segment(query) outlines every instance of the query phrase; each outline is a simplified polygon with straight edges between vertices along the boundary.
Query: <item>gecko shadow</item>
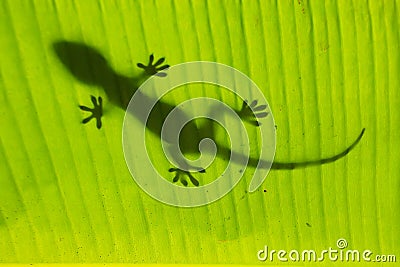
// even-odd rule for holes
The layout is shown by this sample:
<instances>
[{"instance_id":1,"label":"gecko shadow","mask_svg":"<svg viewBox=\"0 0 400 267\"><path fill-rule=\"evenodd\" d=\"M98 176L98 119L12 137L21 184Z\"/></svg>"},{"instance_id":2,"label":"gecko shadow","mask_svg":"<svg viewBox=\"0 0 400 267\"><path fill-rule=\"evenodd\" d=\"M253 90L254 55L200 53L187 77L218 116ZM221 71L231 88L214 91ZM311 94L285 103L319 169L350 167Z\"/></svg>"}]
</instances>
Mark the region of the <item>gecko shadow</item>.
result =
<instances>
[{"instance_id":1,"label":"gecko shadow","mask_svg":"<svg viewBox=\"0 0 400 267\"><path fill-rule=\"evenodd\" d=\"M53 48L57 56L67 70L78 80L88 85L98 86L102 88L106 94L109 102L125 110L131 98L136 92L144 94L137 90L141 83L159 70L165 69L165 66L158 69L154 68L158 63L163 62L163 58L159 60L152 66L153 57L151 55L148 67L138 62L138 67L145 68L144 72L136 77L127 77L116 72L98 50L82 43L61 40L53 43ZM201 124L193 120L186 124L179 137L179 145L183 154L190 153L200 153L198 146L199 142L205 138L209 138L215 141L215 130L218 126L216 122L207 119L203 119ZM364 133L365 129L363 129L355 141L341 152L330 157L302 162L273 162L271 169L292 169L324 164L333 162L347 155L360 141ZM175 106L159 100L153 108L147 121L141 121L143 125L160 139L163 123L168 115L175 107ZM243 162L244 155L241 155L220 144L217 144L217 157L228 158L232 155L237 158L239 162ZM264 167L270 166L270 162L250 157L247 166L254 167ZM194 171L205 172L200 166L188 166L188 162L177 162L186 169L191 169ZM142 94L141 99L146 102L153 103L154 99ZM235 110L242 119L243 116L243 110L248 108L244 102L241 110ZM176 177L182 174L178 168L171 168L170 171L178 172L174 180L175 183L178 179ZM187 171L184 175L188 176L194 185L198 185L197 180L192 180L193 177ZM178 111L178 116L185 120L186 114ZM252 114L252 118L248 120L254 124L256 115ZM188 185L184 179L180 179L183 185ZM164 141L171 143L173 139ZM144 117L139 115L139 118Z\"/></svg>"}]
</instances>

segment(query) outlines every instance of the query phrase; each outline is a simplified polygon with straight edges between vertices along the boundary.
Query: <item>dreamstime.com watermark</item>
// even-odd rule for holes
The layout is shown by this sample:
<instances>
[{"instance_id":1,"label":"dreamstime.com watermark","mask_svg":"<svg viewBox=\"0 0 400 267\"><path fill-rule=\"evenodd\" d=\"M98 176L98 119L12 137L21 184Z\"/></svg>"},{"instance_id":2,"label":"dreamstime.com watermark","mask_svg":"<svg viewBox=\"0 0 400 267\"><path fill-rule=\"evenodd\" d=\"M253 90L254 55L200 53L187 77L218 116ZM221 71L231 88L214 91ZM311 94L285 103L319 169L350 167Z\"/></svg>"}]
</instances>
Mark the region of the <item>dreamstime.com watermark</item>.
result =
<instances>
[{"instance_id":1,"label":"dreamstime.com watermark","mask_svg":"<svg viewBox=\"0 0 400 267\"><path fill-rule=\"evenodd\" d=\"M294 249L289 251L285 250L269 250L267 245L261 250L257 251L257 259L264 262L266 261L273 262L321 262L325 261L338 262L387 262L391 263L396 262L396 255L391 254L383 255L374 254L371 250L367 249L362 251L355 249L347 249L348 245L347 241L342 238L337 240L335 248L330 247L327 249L319 251L313 250L303 250L299 251Z\"/></svg>"}]
</instances>

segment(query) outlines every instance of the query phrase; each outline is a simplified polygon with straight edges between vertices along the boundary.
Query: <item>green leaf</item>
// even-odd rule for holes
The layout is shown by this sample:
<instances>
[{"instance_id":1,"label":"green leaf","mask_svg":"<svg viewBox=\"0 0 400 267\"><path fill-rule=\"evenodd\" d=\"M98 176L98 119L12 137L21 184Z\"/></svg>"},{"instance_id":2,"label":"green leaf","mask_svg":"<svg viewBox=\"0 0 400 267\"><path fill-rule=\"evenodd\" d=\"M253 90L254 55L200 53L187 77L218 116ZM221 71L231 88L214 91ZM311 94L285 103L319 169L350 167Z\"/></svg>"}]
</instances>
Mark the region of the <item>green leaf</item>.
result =
<instances>
[{"instance_id":1,"label":"green leaf","mask_svg":"<svg viewBox=\"0 0 400 267\"><path fill-rule=\"evenodd\" d=\"M400 103L400 67L398 3L391 1L217 1L146 1L39 1L3 0L0 6L0 262L16 263L81 262L176 263L225 263L258 264L257 252L266 245L274 250L311 249L318 251L334 247L338 238L346 238L350 249L370 249L374 254L394 254L399 252L399 241L400 118L398 110ZM165 64L173 65L190 61L215 61L234 67L249 76L263 91L272 109L277 129L276 160L297 162L331 156L342 150L357 137L362 128L366 128L365 136L350 154L334 163L301 169L271 171L261 188L251 195L246 191L254 170L247 168L241 181L228 195L216 202L199 208L175 208L154 200L135 184L124 161L120 134L124 115L123 102L129 100L126 85L143 82L132 79L143 72L138 63L146 64L151 53L156 60L165 56ZM219 87L192 85L164 97L171 105L204 94L238 107L242 104ZM87 64L95 55L88 50L74 60L67 54L63 63L54 46L59 41L77 42L93 48L101 54L96 64ZM94 120L82 125L82 121L88 114L77 107L89 104L90 95L103 98L104 113L100 131ZM164 157L156 148L149 148L150 156L165 177L174 178ZM193 175L202 183L210 182L224 169L226 162L220 158L213 170ZM74 64L82 75L79 79L66 68L66 64ZM256 127L249 127L249 135L256 140ZM252 152L259 149L257 142L251 142ZM149 134L149 144L160 140ZM106 76L112 68L118 75ZM105 93L104 86L116 89ZM89 81L109 81L105 85Z\"/></svg>"}]
</instances>

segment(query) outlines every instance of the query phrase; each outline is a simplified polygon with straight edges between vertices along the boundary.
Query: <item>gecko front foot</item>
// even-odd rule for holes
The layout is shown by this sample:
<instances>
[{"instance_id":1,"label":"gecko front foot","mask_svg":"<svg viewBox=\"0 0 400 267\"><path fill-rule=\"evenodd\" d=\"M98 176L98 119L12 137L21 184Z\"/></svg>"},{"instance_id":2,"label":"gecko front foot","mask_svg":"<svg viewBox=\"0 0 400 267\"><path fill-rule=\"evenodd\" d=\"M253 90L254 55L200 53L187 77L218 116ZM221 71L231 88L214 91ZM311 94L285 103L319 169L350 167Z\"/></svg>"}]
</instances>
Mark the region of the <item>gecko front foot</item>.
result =
<instances>
[{"instance_id":1,"label":"gecko front foot","mask_svg":"<svg viewBox=\"0 0 400 267\"><path fill-rule=\"evenodd\" d=\"M137 65L138 67L144 69L145 73L146 74L150 76L154 75L162 77L165 77L167 74L159 71L161 71L164 70L170 67L169 65L165 65L161 66L161 65L165 60L165 58L163 57L158 60L153 64L154 59L154 55L152 53L149 57L149 62L147 66L143 65L145 64L139 63Z\"/></svg>"},{"instance_id":2,"label":"gecko front foot","mask_svg":"<svg viewBox=\"0 0 400 267\"><path fill-rule=\"evenodd\" d=\"M263 110L267 109L267 105L257 105L258 103L257 99L253 101L249 104L247 100L246 99L245 101L243 101L242 107L238 114L240 118L256 126L260 126L262 124L256 119L258 118L262 118L266 117L269 113Z\"/></svg>"},{"instance_id":3,"label":"gecko front foot","mask_svg":"<svg viewBox=\"0 0 400 267\"><path fill-rule=\"evenodd\" d=\"M175 172L176 174L174 178L173 177L173 181L175 184L178 180L179 181L185 186L188 186L188 183L185 177L185 176L189 177L190 180L193 185L197 187L198 185L199 187L199 181L195 178L193 176L191 173L192 172L182 170L177 168L171 168L170 167L169 172ZM204 173L206 172L204 171L206 170L202 169L197 172Z\"/></svg>"},{"instance_id":4,"label":"gecko front foot","mask_svg":"<svg viewBox=\"0 0 400 267\"><path fill-rule=\"evenodd\" d=\"M87 123L94 118L96 119L96 126L99 130L100 129L102 125L101 118L103 114L102 103L102 98L98 96L98 100L93 96L91 96L91 100L94 106L95 107L91 108L85 106L79 105L79 108L82 110L87 111L92 113L90 116L82 120L82 123L86 124Z\"/></svg>"}]
</instances>

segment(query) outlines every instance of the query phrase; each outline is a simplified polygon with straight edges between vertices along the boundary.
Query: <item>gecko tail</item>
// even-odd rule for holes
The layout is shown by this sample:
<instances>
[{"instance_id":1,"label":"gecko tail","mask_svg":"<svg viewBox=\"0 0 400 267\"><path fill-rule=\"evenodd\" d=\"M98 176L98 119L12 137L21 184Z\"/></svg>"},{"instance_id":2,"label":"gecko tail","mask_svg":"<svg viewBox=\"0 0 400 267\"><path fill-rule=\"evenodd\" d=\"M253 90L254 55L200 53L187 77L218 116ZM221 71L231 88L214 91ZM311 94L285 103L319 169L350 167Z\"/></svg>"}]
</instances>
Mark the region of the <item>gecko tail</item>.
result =
<instances>
[{"instance_id":1,"label":"gecko tail","mask_svg":"<svg viewBox=\"0 0 400 267\"><path fill-rule=\"evenodd\" d=\"M299 168L303 168L316 165L321 165L334 162L345 156L359 143L363 136L365 131L364 127L361 132L355 141L349 146L344 150L342 152L330 157L315 160L300 162L280 162L274 161L272 164L271 169L280 170L290 170Z\"/></svg>"}]
</instances>

